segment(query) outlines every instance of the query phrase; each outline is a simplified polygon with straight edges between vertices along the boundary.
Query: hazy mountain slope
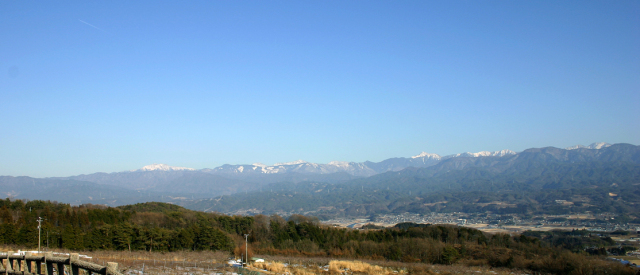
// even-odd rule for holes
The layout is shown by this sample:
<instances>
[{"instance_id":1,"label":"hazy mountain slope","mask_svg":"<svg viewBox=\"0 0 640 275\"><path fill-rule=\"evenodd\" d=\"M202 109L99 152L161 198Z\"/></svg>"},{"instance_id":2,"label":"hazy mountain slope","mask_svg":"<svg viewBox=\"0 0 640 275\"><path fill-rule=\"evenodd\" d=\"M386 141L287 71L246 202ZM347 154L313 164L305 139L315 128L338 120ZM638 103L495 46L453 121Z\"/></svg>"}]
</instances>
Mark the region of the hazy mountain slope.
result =
<instances>
[{"instance_id":1,"label":"hazy mountain slope","mask_svg":"<svg viewBox=\"0 0 640 275\"><path fill-rule=\"evenodd\" d=\"M269 174L253 173L231 174L216 173L213 175L218 175L222 177L244 181L253 183L257 186L261 186L267 184L281 182L297 182L314 181L332 183L341 183L361 177L351 175L351 174L344 172L340 172L328 174L299 173L295 172L288 172L286 173L279 173Z\"/></svg>"},{"instance_id":2,"label":"hazy mountain slope","mask_svg":"<svg viewBox=\"0 0 640 275\"><path fill-rule=\"evenodd\" d=\"M323 174L346 173L356 177L369 176L377 173L362 163L334 161L327 164L310 163L302 160L285 163L278 163L269 166L258 163L250 165L234 165L226 164L216 168L210 169L204 169L201 171L209 173L223 175L228 177L237 178L249 175L256 177L263 177L269 175L293 173L302 174Z\"/></svg>"},{"instance_id":3,"label":"hazy mountain slope","mask_svg":"<svg viewBox=\"0 0 640 275\"><path fill-rule=\"evenodd\" d=\"M62 179L69 179L92 182L100 184L129 188L130 189L151 189L157 186L187 175L202 172L187 170L182 170L174 171L153 170L149 171L132 171L109 173L98 173L68 177Z\"/></svg>"},{"instance_id":4,"label":"hazy mountain slope","mask_svg":"<svg viewBox=\"0 0 640 275\"><path fill-rule=\"evenodd\" d=\"M440 174L431 178L424 178L405 175L368 183L360 180L346 184L303 183L293 184L271 184L268 191L236 194L207 200L185 201L179 202L186 207L197 210L232 212L244 209L266 214L280 212L303 213L309 211L316 213L327 213L345 215L364 215L397 212L434 211L447 208L451 211L480 211L484 208L474 205L478 197L465 195L471 193L482 194L488 198L500 199L499 193L525 197L517 200L513 197L509 203L526 203L526 209L544 212L557 206L554 200L572 200L574 195L585 196L588 202L576 210L601 212L607 209L618 211L640 211L640 165L620 162L614 162L607 164L559 164L542 166L540 170L524 173L506 175L498 174L479 168L470 168L455 172ZM619 199L611 201L610 192L620 195ZM420 170L412 168L401 171L412 170Z\"/></svg>"},{"instance_id":5,"label":"hazy mountain slope","mask_svg":"<svg viewBox=\"0 0 640 275\"><path fill-rule=\"evenodd\" d=\"M394 211L403 205L402 198L407 198L445 192L533 192L537 194L546 190L570 189L575 190L599 188L603 190L615 184L633 192L640 192L640 177L639 146L619 144L597 150L580 148L572 150L549 148L530 149L515 155L507 155L500 157L462 157L447 159L427 168L408 168L400 171L384 173L367 178L353 180L343 184L331 185L318 183L278 184L269 185L269 192L220 197L215 200L193 202L187 207L220 211L232 211L240 209L254 209L268 211L308 211L331 208L349 212L356 208L360 211ZM606 192L597 191L598 196L608 196Z\"/></svg>"},{"instance_id":6,"label":"hazy mountain slope","mask_svg":"<svg viewBox=\"0 0 640 275\"><path fill-rule=\"evenodd\" d=\"M137 170L112 173L98 173L61 178L56 178L90 182L124 188L154 192L176 192L192 194L197 194L201 197L229 194L242 191L259 190L266 184L280 182L299 182L312 181L334 183L345 182L359 178L392 171L400 171L406 168L417 167L436 167L436 170L456 170L476 166L485 167L490 166L497 170L506 169L504 159L517 159L521 157L526 157L527 151L518 154L508 150L494 152L462 153L443 157L425 152L409 158L392 158L378 162L365 162L361 163L336 161L325 164L310 163L302 160L285 163L279 163L269 166L261 164L243 165L225 165L212 169L197 170L184 167L175 167L163 164L152 164ZM545 150L547 154L560 159L563 156L554 156L560 152L569 155L584 156L584 152L597 151L618 147L602 143L588 146L577 146L571 150L566 150L554 148L530 149L531 150ZM599 150L585 149L587 148L603 148ZM185 186L182 190L176 186Z\"/></svg>"},{"instance_id":7,"label":"hazy mountain slope","mask_svg":"<svg viewBox=\"0 0 640 275\"><path fill-rule=\"evenodd\" d=\"M366 177L390 171L398 171L410 167L428 167L436 164L445 159L464 157L477 157L502 156L515 154L515 152L508 150L492 152L484 151L476 153L469 153L469 152L442 157L436 154L432 154L424 152L418 155L408 158L403 157L386 159L380 162L374 162L368 161L359 163L355 162L333 161L327 164L312 163L301 160L285 163L277 163L271 166L258 163L250 165L232 165L226 164L213 169L203 169L202 171L207 173L218 174L230 178L244 179L251 178L258 181L265 182L270 182L267 175L277 175L294 173L303 174L313 174L320 175L340 173L346 173L354 177ZM324 181L322 177L318 177L319 180Z\"/></svg>"},{"instance_id":8,"label":"hazy mountain slope","mask_svg":"<svg viewBox=\"0 0 640 275\"><path fill-rule=\"evenodd\" d=\"M162 200L163 196L166 196L166 201L171 199L167 194L163 194L152 192L137 191L123 188L97 184L91 182L72 180L48 179L42 179L27 177L20 177L0 176L0 190L2 190L2 195L15 198L33 200L48 200L74 204L92 203L95 204L105 204L113 206L141 202L149 200Z\"/></svg>"},{"instance_id":9,"label":"hazy mountain slope","mask_svg":"<svg viewBox=\"0 0 640 275\"><path fill-rule=\"evenodd\" d=\"M97 173L64 178L41 178L0 176L0 189L5 196L31 200L36 199L53 200L75 204L87 203L106 204L113 206L148 201L170 201L174 198L207 198L242 192L259 190L268 182L295 182L319 180L331 182L343 182L357 177L345 173L323 174L308 174L292 173L268 175L252 179L250 175L246 177L248 181L227 178L222 176L193 170L141 170L113 173Z\"/></svg>"},{"instance_id":10,"label":"hazy mountain slope","mask_svg":"<svg viewBox=\"0 0 640 275\"><path fill-rule=\"evenodd\" d=\"M202 209L236 210L247 206L232 203L235 197L223 197L226 205L221 208L220 195L265 190L250 203L257 209L266 209L264 201L271 200L269 208L276 212L278 208L307 209L315 207L333 207L345 209L358 209L363 206L395 209L396 201L411 194L422 196L436 192L508 192L580 188L601 188L614 183L625 186L640 182L640 147L628 144L593 144L588 147L583 146L567 149L550 147L529 149L517 154L507 150L491 152L465 153L442 157L425 152L410 158L391 158L378 163L331 162L329 166L300 161L277 164L288 169L284 172L263 173L249 166L229 166L217 172L210 169L197 170L189 168L155 164L133 171L114 173L99 173L63 178L36 179L27 177L0 177L0 186L6 196L30 199L48 199L74 203L101 203L116 205L154 200L196 205ZM369 172L388 171L366 178L359 177L347 169L364 169ZM215 198L217 203L194 200L199 198ZM342 167L342 172L328 173L336 167ZM271 192L283 194L287 197L272 197Z\"/></svg>"},{"instance_id":11,"label":"hazy mountain slope","mask_svg":"<svg viewBox=\"0 0 640 275\"><path fill-rule=\"evenodd\" d=\"M398 171L410 167L428 167L436 164L441 161L442 158L438 155L434 154L428 154L424 153L417 156L410 158L393 158L387 159L377 163L368 161L363 164L370 168L377 173L375 174L391 171Z\"/></svg>"},{"instance_id":12,"label":"hazy mountain slope","mask_svg":"<svg viewBox=\"0 0 640 275\"><path fill-rule=\"evenodd\" d=\"M152 190L157 192L183 194L192 194L198 197L209 197L235 193L243 191L256 190L255 184L248 183L237 180L228 179L220 176L199 172L201 173L187 173L179 177L166 182L158 183Z\"/></svg>"}]
</instances>

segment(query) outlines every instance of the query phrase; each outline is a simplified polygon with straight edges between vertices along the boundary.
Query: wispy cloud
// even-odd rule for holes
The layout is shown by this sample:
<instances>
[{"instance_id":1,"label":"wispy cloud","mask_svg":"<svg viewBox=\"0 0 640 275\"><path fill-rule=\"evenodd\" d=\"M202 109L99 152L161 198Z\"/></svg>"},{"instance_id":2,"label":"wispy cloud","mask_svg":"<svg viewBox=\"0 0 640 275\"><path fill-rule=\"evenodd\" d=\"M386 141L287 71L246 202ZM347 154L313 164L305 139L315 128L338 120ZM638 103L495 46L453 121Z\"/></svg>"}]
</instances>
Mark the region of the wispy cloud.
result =
<instances>
[{"instance_id":1,"label":"wispy cloud","mask_svg":"<svg viewBox=\"0 0 640 275\"><path fill-rule=\"evenodd\" d=\"M103 30L93 25L82 20L78 19L80 22L92 27L101 31L103 31Z\"/></svg>"}]
</instances>

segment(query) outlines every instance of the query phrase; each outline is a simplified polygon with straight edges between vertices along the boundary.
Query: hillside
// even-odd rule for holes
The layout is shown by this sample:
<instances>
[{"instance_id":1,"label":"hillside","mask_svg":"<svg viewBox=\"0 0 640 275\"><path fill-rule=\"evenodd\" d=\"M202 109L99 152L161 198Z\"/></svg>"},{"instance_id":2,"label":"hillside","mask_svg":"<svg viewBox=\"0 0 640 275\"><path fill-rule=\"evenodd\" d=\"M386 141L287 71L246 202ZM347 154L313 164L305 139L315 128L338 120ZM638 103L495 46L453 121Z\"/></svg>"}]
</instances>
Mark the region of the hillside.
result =
<instances>
[{"instance_id":1,"label":"hillside","mask_svg":"<svg viewBox=\"0 0 640 275\"><path fill-rule=\"evenodd\" d=\"M389 172L367 178L354 180L341 184L330 184L313 182L299 183L280 183L267 186L264 191L200 200L182 202L186 206L193 209L228 212L247 210L267 213L282 212L302 212L325 213L329 215L354 215L358 216L383 213L411 212L424 213L432 211L486 211L492 208L479 202L480 196L488 200L502 202L509 206L499 211L522 213L578 212L582 211L628 213L638 213L640 209L640 150L637 145L617 144L601 149L590 149L582 148L570 150L551 148L532 149L513 155L498 157L468 157L450 158L427 168L409 168L395 172ZM554 200L565 200L575 203L559 209ZM616 194L613 198L609 193Z\"/></svg>"},{"instance_id":2,"label":"hillside","mask_svg":"<svg viewBox=\"0 0 640 275\"><path fill-rule=\"evenodd\" d=\"M38 245L37 217L43 217L42 230L47 232L44 243L50 248L62 248L70 250L106 250L163 252L219 250L234 253L237 257L244 253L244 234L249 234L247 245L251 254L281 255L303 257L325 257L347 259L372 259L410 263L424 263L450 265L456 263L471 266L503 267L544 273L567 274L587 267L596 273L621 274L634 274L633 269L615 263L607 262L597 256L602 251L612 251L618 249L609 237L592 236L581 232L542 234L534 232L515 236L504 234L486 234L475 229L448 225L415 224L403 223L394 227L375 230L356 230L319 225L313 218L295 215L286 220L278 216L239 217L192 211L179 207L162 203L146 203L113 208L91 205L72 207L68 205L43 201L0 200L0 243L32 248Z\"/></svg>"},{"instance_id":3,"label":"hillside","mask_svg":"<svg viewBox=\"0 0 640 275\"><path fill-rule=\"evenodd\" d=\"M347 169L358 167L386 172L364 177L302 161L277 164L278 169L258 164L251 166L225 166L217 172L210 169L199 170L156 164L132 171L113 173L99 173L63 178L0 177L0 188L5 197L45 200L49 199L77 205L86 203L116 206L153 201L170 202L195 210L234 213L315 213L324 217L339 216L357 216L400 212L425 213L436 211L490 211L524 213L571 213L580 211L626 213L638 212L638 184L640 180L640 147L628 144L594 144L588 147L580 146L564 149L551 147L530 149L517 153L508 151L465 153L442 157L434 154L424 153L408 158L391 158L378 163L368 162L359 164L334 162L330 165ZM270 171L274 169L281 172L264 173L252 168L259 167ZM493 204L479 200L479 196L494 200ZM554 200L565 200L569 204L558 206ZM507 206L494 209L498 203Z\"/></svg>"}]
</instances>

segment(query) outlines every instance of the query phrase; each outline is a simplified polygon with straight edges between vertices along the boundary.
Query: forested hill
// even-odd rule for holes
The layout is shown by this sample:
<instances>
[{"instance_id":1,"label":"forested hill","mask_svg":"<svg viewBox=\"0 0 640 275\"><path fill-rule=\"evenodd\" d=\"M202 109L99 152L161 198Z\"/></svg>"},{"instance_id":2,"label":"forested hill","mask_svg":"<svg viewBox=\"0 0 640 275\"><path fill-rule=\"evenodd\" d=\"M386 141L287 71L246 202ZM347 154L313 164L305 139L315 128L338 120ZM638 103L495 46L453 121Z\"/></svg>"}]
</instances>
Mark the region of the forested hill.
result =
<instances>
[{"instance_id":1,"label":"forested hill","mask_svg":"<svg viewBox=\"0 0 640 275\"><path fill-rule=\"evenodd\" d=\"M286 220L278 216L240 217L198 212L163 203L145 203L114 208L91 205L82 205L78 207L42 201L0 200L0 243L35 249L38 245L37 217L43 217L42 231L45 247L75 250L134 250L157 251L201 250L220 250L233 252L237 256L244 253L244 234L249 234L249 255L254 253L277 255L314 256L353 259L382 259L395 261L452 264L457 262L531 270L535 272L566 274L587 268L598 274L634 274L634 270L622 265L605 261L585 253L605 251L612 245L611 239L583 234L554 234L550 237L533 234L514 236L503 234L486 234L474 229L447 225L429 225L401 224L396 227L377 230L360 230L337 228L318 224L316 219L295 215ZM601 249L585 250L587 246Z\"/></svg>"},{"instance_id":2,"label":"forested hill","mask_svg":"<svg viewBox=\"0 0 640 275\"><path fill-rule=\"evenodd\" d=\"M172 251L184 249L197 250L233 250L235 243L233 237L243 232L249 231L253 221L253 217L233 217L209 213L197 212L166 203L147 203L124 206L117 208L89 204L73 207L67 204L36 200L32 201L12 200L0 200L0 243L13 244L30 247L37 247L38 238L37 219L42 217L42 245L54 248L63 248L75 250L91 250L104 249L123 250Z\"/></svg>"},{"instance_id":3,"label":"forested hill","mask_svg":"<svg viewBox=\"0 0 640 275\"><path fill-rule=\"evenodd\" d=\"M329 184L314 182L273 184L264 188L264 192L239 194L185 203L188 208L226 212L250 209L265 213L281 211L298 212L314 211L315 215L352 215L356 216L407 211L421 213L436 211L453 212L500 211L510 213L551 213L555 214L586 211L599 212L640 213L640 146L625 144L616 144L609 147L596 150L583 148L571 150L552 148L531 149L514 155L481 158L467 157L450 158L428 168L408 168L401 171L385 173L362 179L358 179L342 184ZM496 209L486 205L486 201L501 201L510 207ZM555 200L566 200L574 204L562 206L556 205Z\"/></svg>"}]
</instances>

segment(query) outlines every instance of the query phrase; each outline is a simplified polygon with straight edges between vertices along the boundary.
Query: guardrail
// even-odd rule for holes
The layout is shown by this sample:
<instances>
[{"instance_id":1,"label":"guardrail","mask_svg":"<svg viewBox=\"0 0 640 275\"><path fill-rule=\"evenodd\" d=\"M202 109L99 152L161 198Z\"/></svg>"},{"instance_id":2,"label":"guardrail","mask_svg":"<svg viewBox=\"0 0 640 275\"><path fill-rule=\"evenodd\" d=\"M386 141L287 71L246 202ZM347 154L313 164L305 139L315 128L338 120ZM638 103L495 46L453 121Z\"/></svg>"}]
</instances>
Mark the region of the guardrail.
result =
<instances>
[{"instance_id":1,"label":"guardrail","mask_svg":"<svg viewBox=\"0 0 640 275\"><path fill-rule=\"evenodd\" d=\"M50 252L44 253L44 255L33 255L33 253L27 252L23 255L14 255L13 250L5 253L0 253L1 264L0 265L0 274L40 275L63 275L67 274L74 275L80 275L80 270L84 270L85 274L116 275L122 275L118 270L118 263L112 262L108 262L106 267L93 263L79 260L79 254L75 253L71 253L69 257L56 257Z\"/></svg>"}]
</instances>

